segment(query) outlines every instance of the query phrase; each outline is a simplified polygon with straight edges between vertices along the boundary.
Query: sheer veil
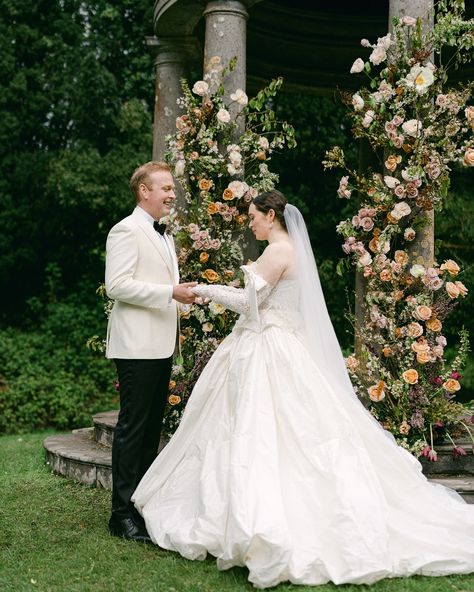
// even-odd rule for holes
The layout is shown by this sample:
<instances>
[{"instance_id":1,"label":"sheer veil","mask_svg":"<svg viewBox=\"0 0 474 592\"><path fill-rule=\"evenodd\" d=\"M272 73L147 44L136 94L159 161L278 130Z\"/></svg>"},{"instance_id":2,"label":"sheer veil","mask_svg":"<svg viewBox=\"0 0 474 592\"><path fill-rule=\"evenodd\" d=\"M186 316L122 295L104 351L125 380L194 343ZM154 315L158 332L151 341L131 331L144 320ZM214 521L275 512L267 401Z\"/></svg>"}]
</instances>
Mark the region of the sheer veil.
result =
<instances>
[{"instance_id":1,"label":"sheer veil","mask_svg":"<svg viewBox=\"0 0 474 592\"><path fill-rule=\"evenodd\" d=\"M288 232L295 248L297 276L300 289L300 309L309 351L318 366L327 376L332 385L337 387L340 391L356 397L335 332L328 313L320 281L318 272L306 226L301 212L294 205L286 204L284 212L284 217Z\"/></svg>"}]
</instances>

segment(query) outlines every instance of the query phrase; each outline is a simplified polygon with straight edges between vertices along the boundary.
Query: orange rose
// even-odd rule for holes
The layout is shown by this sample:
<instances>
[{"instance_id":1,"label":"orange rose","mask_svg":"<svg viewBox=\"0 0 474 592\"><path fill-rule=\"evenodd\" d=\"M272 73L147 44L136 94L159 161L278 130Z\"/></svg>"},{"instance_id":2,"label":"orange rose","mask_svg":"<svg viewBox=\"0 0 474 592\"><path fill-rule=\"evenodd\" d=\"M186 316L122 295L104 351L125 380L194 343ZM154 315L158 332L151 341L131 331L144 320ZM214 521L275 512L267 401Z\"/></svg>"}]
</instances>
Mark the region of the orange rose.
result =
<instances>
[{"instance_id":1,"label":"orange rose","mask_svg":"<svg viewBox=\"0 0 474 592\"><path fill-rule=\"evenodd\" d=\"M209 258L209 254L206 252L201 252L199 258L200 263L204 264L205 263L207 262Z\"/></svg>"},{"instance_id":2,"label":"orange rose","mask_svg":"<svg viewBox=\"0 0 474 592\"><path fill-rule=\"evenodd\" d=\"M382 350L382 352L385 357L389 357L393 354L393 350L389 346L385 346Z\"/></svg>"},{"instance_id":3,"label":"orange rose","mask_svg":"<svg viewBox=\"0 0 474 592\"><path fill-rule=\"evenodd\" d=\"M445 287L446 291L451 299L453 299L457 298L460 294L461 293L459 288L455 283L451 282L446 282Z\"/></svg>"},{"instance_id":4,"label":"orange rose","mask_svg":"<svg viewBox=\"0 0 474 592\"><path fill-rule=\"evenodd\" d=\"M171 390L175 388L176 386L176 382L174 380L170 380L169 383L169 389Z\"/></svg>"},{"instance_id":5,"label":"orange rose","mask_svg":"<svg viewBox=\"0 0 474 592\"><path fill-rule=\"evenodd\" d=\"M404 337L404 332L403 328L399 327L395 328L395 336L398 340L399 339L403 337Z\"/></svg>"},{"instance_id":6,"label":"orange rose","mask_svg":"<svg viewBox=\"0 0 474 592\"><path fill-rule=\"evenodd\" d=\"M209 191L209 190L212 186L212 181L204 178L202 179L200 179L198 185L200 190L203 191Z\"/></svg>"},{"instance_id":7,"label":"orange rose","mask_svg":"<svg viewBox=\"0 0 474 592\"><path fill-rule=\"evenodd\" d=\"M402 377L405 382L412 385L417 383L418 381L418 372L414 369L409 369L403 373Z\"/></svg>"},{"instance_id":8,"label":"orange rose","mask_svg":"<svg viewBox=\"0 0 474 592\"><path fill-rule=\"evenodd\" d=\"M399 264L403 266L405 266L408 262L408 255L406 251L400 250L396 250L394 256L394 260Z\"/></svg>"},{"instance_id":9,"label":"orange rose","mask_svg":"<svg viewBox=\"0 0 474 592\"><path fill-rule=\"evenodd\" d=\"M460 295L463 297L467 296L468 290L465 285L461 282L456 280L455 285L458 287Z\"/></svg>"},{"instance_id":10,"label":"orange rose","mask_svg":"<svg viewBox=\"0 0 474 592\"><path fill-rule=\"evenodd\" d=\"M390 270L388 269L383 269L380 273L380 279L383 281L390 281L392 278L392 274Z\"/></svg>"},{"instance_id":11,"label":"orange rose","mask_svg":"<svg viewBox=\"0 0 474 592\"><path fill-rule=\"evenodd\" d=\"M390 224L398 224L398 220L389 213L388 215L387 213L387 219Z\"/></svg>"},{"instance_id":12,"label":"orange rose","mask_svg":"<svg viewBox=\"0 0 474 592\"><path fill-rule=\"evenodd\" d=\"M385 397L385 389L386 385L384 381L380 380L377 384L370 387L368 389L369 396L372 401L378 402L384 399Z\"/></svg>"},{"instance_id":13,"label":"orange rose","mask_svg":"<svg viewBox=\"0 0 474 592\"><path fill-rule=\"evenodd\" d=\"M179 337L179 341L180 345L183 345L186 339L186 336L182 334Z\"/></svg>"},{"instance_id":14,"label":"orange rose","mask_svg":"<svg viewBox=\"0 0 474 592\"><path fill-rule=\"evenodd\" d=\"M177 395L170 395L168 398L168 400L169 404L173 406L178 405L181 401L181 397Z\"/></svg>"},{"instance_id":15,"label":"orange rose","mask_svg":"<svg viewBox=\"0 0 474 592\"><path fill-rule=\"evenodd\" d=\"M214 283L219 280L219 276L214 270L210 269L206 269L201 275L201 277L205 278L209 283Z\"/></svg>"},{"instance_id":16,"label":"orange rose","mask_svg":"<svg viewBox=\"0 0 474 592\"><path fill-rule=\"evenodd\" d=\"M455 276L459 273L460 269L459 265L454 261L450 259L447 259L440 267L440 271L447 271L450 275Z\"/></svg>"},{"instance_id":17,"label":"orange rose","mask_svg":"<svg viewBox=\"0 0 474 592\"><path fill-rule=\"evenodd\" d=\"M442 328L442 324L440 320L434 317L425 322L427 328L431 331L436 332L440 331Z\"/></svg>"},{"instance_id":18,"label":"orange rose","mask_svg":"<svg viewBox=\"0 0 474 592\"><path fill-rule=\"evenodd\" d=\"M404 295L404 292L401 290L394 290L396 291L392 292L392 297L395 302L396 302L402 299Z\"/></svg>"},{"instance_id":19,"label":"orange rose","mask_svg":"<svg viewBox=\"0 0 474 592\"><path fill-rule=\"evenodd\" d=\"M247 216L244 214L240 214L242 215L238 215L235 219L237 223L237 224L241 225L245 224L246 220L247 220Z\"/></svg>"},{"instance_id":20,"label":"orange rose","mask_svg":"<svg viewBox=\"0 0 474 592\"><path fill-rule=\"evenodd\" d=\"M370 250L374 253L375 253L378 251L379 245L379 241L377 237L373 237L375 238L372 238L368 245Z\"/></svg>"},{"instance_id":21,"label":"orange rose","mask_svg":"<svg viewBox=\"0 0 474 592\"><path fill-rule=\"evenodd\" d=\"M229 201L233 199L234 198L234 194L232 190L230 188L226 188L223 193L223 198L224 200Z\"/></svg>"},{"instance_id":22,"label":"orange rose","mask_svg":"<svg viewBox=\"0 0 474 592\"><path fill-rule=\"evenodd\" d=\"M257 159L262 160L262 161L266 159L266 155L264 151L258 151L256 154Z\"/></svg>"},{"instance_id":23,"label":"orange rose","mask_svg":"<svg viewBox=\"0 0 474 592\"><path fill-rule=\"evenodd\" d=\"M213 202L210 202L207 207L207 211L209 215L213 215L217 213L218 213L219 209L217 205Z\"/></svg>"},{"instance_id":24,"label":"orange rose","mask_svg":"<svg viewBox=\"0 0 474 592\"><path fill-rule=\"evenodd\" d=\"M452 394L460 390L461 386L459 382L455 379L450 379L446 380L443 384L444 389L448 392Z\"/></svg>"}]
</instances>

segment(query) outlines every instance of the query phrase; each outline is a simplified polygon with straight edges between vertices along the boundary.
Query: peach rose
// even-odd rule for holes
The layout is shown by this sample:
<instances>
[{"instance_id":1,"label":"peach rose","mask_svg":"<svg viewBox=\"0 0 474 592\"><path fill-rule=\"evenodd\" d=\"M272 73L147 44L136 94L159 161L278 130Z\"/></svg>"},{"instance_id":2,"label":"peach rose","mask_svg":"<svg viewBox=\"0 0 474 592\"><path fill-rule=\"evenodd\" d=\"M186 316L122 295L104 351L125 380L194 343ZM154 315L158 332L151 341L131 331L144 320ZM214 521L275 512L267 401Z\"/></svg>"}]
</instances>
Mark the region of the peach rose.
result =
<instances>
[{"instance_id":1,"label":"peach rose","mask_svg":"<svg viewBox=\"0 0 474 592\"><path fill-rule=\"evenodd\" d=\"M346 367L353 373L356 371L359 365L359 361L357 359L354 355L349 355L345 360Z\"/></svg>"},{"instance_id":2,"label":"peach rose","mask_svg":"<svg viewBox=\"0 0 474 592\"><path fill-rule=\"evenodd\" d=\"M418 363L423 364L425 364L431 361L431 356L429 352L418 352L416 358Z\"/></svg>"},{"instance_id":3,"label":"peach rose","mask_svg":"<svg viewBox=\"0 0 474 592\"><path fill-rule=\"evenodd\" d=\"M234 198L234 194L231 189L227 188L226 188L223 193L223 199L227 201L229 201L233 199Z\"/></svg>"},{"instance_id":4,"label":"peach rose","mask_svg":"<svg viewBox=\"0 0 474 592\"><path fill-rule=\"evenodd\" d=\"M370 387L368 389L369 396L372 401L378 402L384 399L385 397L385 389L386 385L384 381L380 380L377 384Z\"/></svg>"},{"instance_id":5,"label":"peach rose","mask_svg":"<svg viewBox=\"0 0 474 592\"><path fill-rule=\"evenodd\" d=\"M455 283L451 282L446 282L445 287L448 294L451 299L453 299L457 298L460 294L460 290L458 286Z\"/></svg>"},{"instance_id":6,"label":"peach rose","mask_svg":"<svg viewBox=\"0 0 474 592\"><path fill-rule=\"evenodd\" d=\"M416 338L420 337L423 333L423 328L420 324L416 322L411 322L407 327L407 335L410 337Z\"/></svg>"},{"instance_id":7,"label":"peach rose","mask_svg":"<svg viewBox=\"0 0 474 592\"><path fill-rule=\"evenodd\" d=\"M407 421L404 420L400 425L399 428L399 432L403 435L408 435L409 432L411 428Z\"/></svg>"},{"instance_id":8,"label":"peach rose","mask_svg":"<svg viewBox=\"0 0 474 592\"><path fill-rule=\"evenodd\" d=\"M404 294L405 293L401 290L394 290L396 291L392 292L392 297L395 302L397 302L403 298Z\"/></svg>"},{"instance_id":9,"label":"peach rose","mask_svg":"<svg viewBox=\"0 0 474 592\"><path fill-rule=\"evenodd\" d=\"M432 317L432 310L429 306L425 305L418 305L413 313L413 316L418 320L426 321L427 320Z\"/></svg>"},{"instance_id":10,"label":"peach rose","mask_svg":"<svg viewBox=\"0 0 474 592\"><path fill-rule=\"evenodd\" d=\"M219 212L219 207L214 202L210 202L207 207L207 211L209 215L213 215Z\"/></svg>"},{"instance_id":11,"label":"peach rose","mask_svg":"<svg viewBox=\"0 0 474 592\"><path fill-rule=\"evenodd\" d=\"M440 320L434 317L425 322L427 328L431 331L436 332L440 331L442 328L442 324Z\"/></svg>"},{"instance_id":12,"label":"peach rose","mask_svg":"<svg viewBox=\"0 0 474 592\"><path fill-rule=\"evenodd\" d=\"M214 283L219 280L219 275L214 270L210 269L206 269L201 275L201 277L205 278L209 283Z\"/></svg>"},{"instance_id":13,"label":"peach rose","mask_svg":"<svg viewBox=\"0 0 474 592\"><path fill-rule=\"evenodd\" d=\"M384 357L390 357L393 353L393 351L391 347L389 346L385 346L382 350Z\"/></svg>"},{"instance_id":14,"label":"peach rose","mask_svg":"<svg viewBox=\"0 0 474 592\"><path fill-rule=\"evenodd\" d=\"M408 262L408 255L406 251L401 250L397 250L396 252L395 250L394 258L395 262L403 266L405 266Z\"/></svg>"},{"instance_id":15,"label":"peach rose","mask_svg":"<svg viewBox=\"0 0 474 592\"><path fill-rule=\"evenodd\" d=\"M171 390L175 388L176 386L176 381L172 380L170 380L169 383L169 389Z\"/></svg>"},{"instance_id":16,"label":"peach rose","mask_svg":"<svg viewBox=\"0 0 474 592\"><path fill-rule=\"evenodd\" d=\"M380 273L380 279L383 281L390 281L392 278L392 274L390 270L388 269L383 269Z\"/></svg>"},{"instance_id":17,"label":"peach rose","mask_svg":"<svg viewBox=\"0 0 474 592\"><path fill-rule=\"evenodd\" d=\"M397 166L401 161L401 156L391 155L390 155L385 162L385 166L390 172L394 172L396 170Z\"/></svg>"},{"instance_id":18,"label":"peach rose","mask_svg":"<svg viewBox=\"0 0 474 592\"><path fill-rule=\"evenodd\" d=\"M418 381L418 372L414 369L410 369L406 371L402 374L402 376L403 380L408 384L416 384Z\"/></svg>"},{"instance_id":19,"label":"peach rose","mask_svg":"<svg viewBox=\"0 0 474 592\"><path fill-rule=\"evenodd\" d=\"M463 162L466 166L473 167L474 165L474 149L472 148L468 148L465 153L464 155Z\"/></svg>"},{"instance_id":20,"label":"peach rose","mask_svg":"<svg viewBox=\"0 0 474 592\"><path fill-rule=\"evenodd\" d=\"M212 181L204 178L202 179L200 179L198 185L200 190L203 191L209 191L209 190L212 186Z\"/></svg>"},{"instance_id":21,"label":"peach rose","mask_svg":"<svg viewBox=\"0 0 474 592\"><path fill-rule=\"evenodd\" d=\"M444 261L444 262L440 267L440 271L445 272L443 271L447 271L451 276L455 276L459 274L460 269L459 265L454 261L450 259Z\"/></svg>"},{"instance_id":22,"label":"peach rose","mask_svg":"<svg viewBox=\"0 0 474 592\"><path fill-rule=\"evenodd\" d=\"M235 219L237 224L241 225L245 224L246 220L247 220L247 216L244 214L243 214L236 216L236 218Z\"/></svg>"},{"instance_id":23,"label":"peach rose","mask_svg":"<svg viewBox=\"0 0 474 592\"><path fill-rule=\"evenodd\" d=\"M179 337L179 341L180 345L183 345L185 341L188 338L184 335L182 333Z\"/></svg>"},{"instance_id":24,"label":"peach rose","mask_svg":"<svg viewBox=\"0 0 474 592\"><path fill-rule=\"evenodd\" d=\"M199 258L200 263L204 264L205 263L207 262L209 258L209 254L206 252L201 252Z\"/></svg>"},{"instance_id":25,"label":"peach rose","mask_svg":"<svg viewBox=\"0 0 474 592\"><path fill-rule=\"evenodd\" d=\"M211 332L213 328L213 324L209 322L206 322L202 324L202 328L203 332L207 333Z\"/></svg>"},{"instance_id":26,"label":"peach rose","mask_svg":"<svg viewBox=\"0 0 474 592\"><path fill-rule=\"evenodd\" d=\"M425 338L424 337L420 337L416 342L412 343L411 347L412 351L417 352L415 353L425 352L429 352L429 346Z\"/></svg>"},{"instance_id":27,"label":"peach rose","mask_svg":"<svg viewBox=\"0 0 474 592\"><path fill-rule=\"evenodd\" d=\"M460 390L461 386L457 379L453 379L452 378L447 380L443 383L443 388L448 392L452 394Z\"/></svg>"},{"instance_id":28,"label":"peach rose","mask_svg":"<svg viewBox=\"0 0 474 592\"><path fill-rule=\"evenodd\" d=\"M461 282L456 280L455 285L458 287L460 295L463 297L467 296L468 290L465 285Z\"/></svg>"},{"instance_id":29,"label":"peach rose","mask_svg":"<svg viewBox=\"0 0 474 592\"><path fill-rule=\"evenodd\" d=\"M181 397L177 395L171 395L168 397L168 401L170 405L174 406L180 403L181 401Z\"/></svg>"},{"instance_id":30,"label":"peach rose","mask_svg":"<svg viewBox=\"0 0 474 592\"><path fill-rule=\"evenodd\" d=\"M264 151L262 150L261 150L256 153L256 155L257 159L262 161L266 159L266 155Z\"/></svg>"}]
</instances>

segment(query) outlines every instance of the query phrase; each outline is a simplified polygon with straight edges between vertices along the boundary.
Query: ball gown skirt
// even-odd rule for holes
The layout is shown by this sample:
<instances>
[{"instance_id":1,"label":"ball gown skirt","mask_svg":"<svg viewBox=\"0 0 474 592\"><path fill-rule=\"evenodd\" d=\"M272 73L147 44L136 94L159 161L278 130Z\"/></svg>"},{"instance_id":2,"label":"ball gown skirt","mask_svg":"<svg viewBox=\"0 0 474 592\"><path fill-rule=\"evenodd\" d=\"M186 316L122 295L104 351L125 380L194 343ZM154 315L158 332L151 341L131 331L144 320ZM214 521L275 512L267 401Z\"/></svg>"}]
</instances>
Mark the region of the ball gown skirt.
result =
<instances>
[{"instance_id":1,"label":"ball gown skirt","mask_svg":"<svg viewBox=\"0 0 474 592\"><path fill-rule=\"evenodd\" d=\"M145 522L151 538L160 547L177 552L190 560L203 560L208 553L217 558L217 567L222 570L245 565L256 588L268 588L284 581L315 586L326 582L368 584L383 578L420 574L435 576L474 572L474 508L465 503L457 493L427 481L417 460L385 433L355 397L339 393L331 382L331 371L316 364L302 341L296 316L291 309L291 281L280 282L266 301L258 323L242 316L231 334L219 346L197 382L177 432L152 465L132 497Z\"/></svg>"}]
</instances>

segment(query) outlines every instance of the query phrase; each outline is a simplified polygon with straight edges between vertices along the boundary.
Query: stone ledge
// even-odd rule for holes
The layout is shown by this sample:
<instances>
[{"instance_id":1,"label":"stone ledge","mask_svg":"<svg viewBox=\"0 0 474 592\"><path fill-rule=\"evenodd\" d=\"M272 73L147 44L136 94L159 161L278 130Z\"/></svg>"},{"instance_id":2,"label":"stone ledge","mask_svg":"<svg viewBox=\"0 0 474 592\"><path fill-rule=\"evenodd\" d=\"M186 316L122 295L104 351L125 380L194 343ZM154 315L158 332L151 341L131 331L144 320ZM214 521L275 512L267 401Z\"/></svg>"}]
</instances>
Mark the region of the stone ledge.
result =
<instances>
[{"instance_id":1,"label":"stone ledge","mask_svg":"<svg viewBox=\"0 0 474 592\"><path fill-rule=\"evenodd\" d=\"M455 490L470 504L474 504L474 477L459 475L441 475L435 477L429 478L429 482L440 484Z\"/></svg>"},{"instance_id":2,"label":"stone ledge","mask_svg":"<svg viewBox=\"0 0 474 592\"><path fill-rule=\"evenodd\" d=\"M111 448L113 443L114 431L117 422L118 414L118 410L113 410L111 411L98 413L93 416L94 430L94 436L97 443Z\"/></svg>"}]
</instances>

